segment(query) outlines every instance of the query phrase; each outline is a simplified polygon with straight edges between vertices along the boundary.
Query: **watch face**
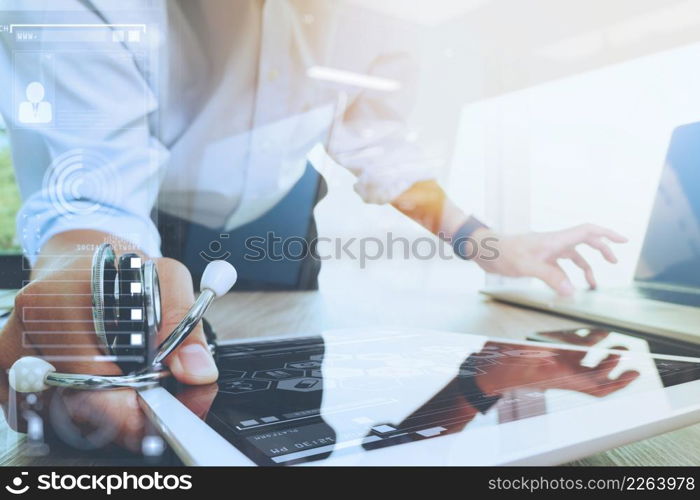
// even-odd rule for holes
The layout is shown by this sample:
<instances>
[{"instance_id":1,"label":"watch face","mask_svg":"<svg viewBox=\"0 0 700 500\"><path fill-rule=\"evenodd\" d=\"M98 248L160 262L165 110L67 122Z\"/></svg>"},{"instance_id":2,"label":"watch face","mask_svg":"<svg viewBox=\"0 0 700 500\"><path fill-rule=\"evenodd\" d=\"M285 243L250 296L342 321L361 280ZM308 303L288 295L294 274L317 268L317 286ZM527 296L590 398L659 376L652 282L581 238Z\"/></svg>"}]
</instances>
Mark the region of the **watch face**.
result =
<instances>
[{"instance_id":1,"label":"watch face","mask_svg":"<svg viewBox=\"0 0 700 500\"><path fill-rule=\"evenodd\" d=\"M480 336L436 332L338 331L317 336L219 345L215 353L220 373L218 383L208 386L171 388L178 399L251 460L260 465L288 465L334 458L370 456L379 448L402 450L412 443L433 439L436 446L454 451L440 455L440 460L455 464L493 460L489 455L532 445L507 430L506 424L545 415L554 423L559 416L571 426L570 435L587 428L584 422L569 422L563 415L573 410L596 413L599 404L621 397L638 397L647 404L665 396L663 388L700 378L700 360L658 359L647 352L596 347L604 343L601 335L569 337L578 343L563 345L488 339ZM456 453L450 439L483 444L486 430L491 428L502 444L476 457L477 449L463 444ZM431 461L429 455L414 457L418 464ZM608 339L619 345L619 337ZM411 455L400 454L403 462Z\"/></svg>"}]
</instances>

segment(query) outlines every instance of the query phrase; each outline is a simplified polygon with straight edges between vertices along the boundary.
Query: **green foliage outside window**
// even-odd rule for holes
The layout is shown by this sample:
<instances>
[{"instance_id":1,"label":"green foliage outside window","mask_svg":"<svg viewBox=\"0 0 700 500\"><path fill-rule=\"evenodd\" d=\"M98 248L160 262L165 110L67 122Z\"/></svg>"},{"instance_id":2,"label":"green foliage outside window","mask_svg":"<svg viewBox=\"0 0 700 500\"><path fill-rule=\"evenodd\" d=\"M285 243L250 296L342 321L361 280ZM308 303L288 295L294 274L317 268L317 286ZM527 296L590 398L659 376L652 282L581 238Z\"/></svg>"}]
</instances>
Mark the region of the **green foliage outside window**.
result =
<instances>
[{"instance_id":1,"label":"green foliage outside window","mask_svg":"<svg viewBox=\"0 0 700 500\"><path fill-rule=\"evenodd\" d=\"M15 180L9 147L6 134L4 130L0 129L0 253L18 253L20 249L15 238L15 218L21 202L19 192Z\"/></svg>"}]
</instances>

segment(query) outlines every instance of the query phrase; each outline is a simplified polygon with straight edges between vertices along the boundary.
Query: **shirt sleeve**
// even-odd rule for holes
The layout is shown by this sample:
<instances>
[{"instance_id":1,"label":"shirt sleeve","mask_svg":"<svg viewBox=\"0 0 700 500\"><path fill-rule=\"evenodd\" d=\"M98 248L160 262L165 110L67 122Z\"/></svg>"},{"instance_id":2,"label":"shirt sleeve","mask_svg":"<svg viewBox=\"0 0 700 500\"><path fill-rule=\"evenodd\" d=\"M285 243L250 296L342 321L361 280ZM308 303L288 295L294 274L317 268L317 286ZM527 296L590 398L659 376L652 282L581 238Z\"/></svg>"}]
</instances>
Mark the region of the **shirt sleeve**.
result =
<instances>
[{"instance_id":1,"label":"shirt sleeve","mask_svg":"<svg viewBox=\"0 0 700 500\"><path fill-rule=\"evenodd\" d=\"M409 126L409 117L416 100L416 86L419 72L416 57L418 50L415 36L405 33L393 38L389 28L383 34L380 29L362 33L366 40L358 43L355 52L361 54L353 65L355 70L368 76L381 78L388 89L346 89L347 102L340 120L334 125L329 152L334 159L358 177L354 189L366 202L380 204L392 201L416 182L435 178L437 169L445 160L441 157L431 156L426 147L422 145L417 132ZM379 52L374 50L373 45L384 48ZM371 36L379 36L382 40L374 40ZM388 25L380 24L380 28Z\"/></svg>"},{"instance_id":2,"label":"shirt sleeve","mask_svg":"<svg viewBox=\"0 0 700 500\"><path fill-rule=\"evenodd\" d=\"M42 43L39 58L17 49L10 35L0 38L0 80L3 88L13 90L0 96L0 109L9 131L16 175L23 201L17 220L17 231L25 253L32 264L48 239L61 232L77 229L96 229L129 241L152 257L160 255L160 238L150 216L157 195L169 152L152 132L154 118L158 105L152 86L144 74L144 67L150 62L137 59L127 43L114 43L108 51L85 50L78 56L58 50L48 41ZM45 90L44 100L52 109L51 121L47 123L27 123L18 110L27 93L27 85L38 80ZM105 23L96 13L80 8L83 2L72 3L71 20L80 15L81 22L99 24ZM13 23L42 23L40 10L16 14Z\"/></svg>"}]
</instances>

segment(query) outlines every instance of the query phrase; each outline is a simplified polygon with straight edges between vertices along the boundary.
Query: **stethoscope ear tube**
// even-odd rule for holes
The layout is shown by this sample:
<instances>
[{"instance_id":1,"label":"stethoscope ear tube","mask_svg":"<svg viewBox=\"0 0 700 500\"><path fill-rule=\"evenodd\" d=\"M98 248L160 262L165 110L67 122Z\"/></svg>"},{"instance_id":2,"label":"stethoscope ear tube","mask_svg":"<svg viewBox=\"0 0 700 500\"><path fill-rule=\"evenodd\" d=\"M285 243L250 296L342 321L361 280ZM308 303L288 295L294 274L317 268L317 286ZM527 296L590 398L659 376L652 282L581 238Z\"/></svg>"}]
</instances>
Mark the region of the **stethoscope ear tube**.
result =
<instances>
[{"instance_id":1,"label":"stethoscope ear tube","mask_svg":"<svg viewBox=\"0 0 700 500\"><path fill-rule=\"evenodd\" d=\"M151 386L158 383L162 379L170 375L168 370L147 371L137 372L125 375L110 376L58 373L52 365L41 358L27 356L21 358L14 363L10 369L8 375L10 385L16 392L23 393L41 392L51 387L60 387L78 390L93 390L123 388L131 388L136 389Z\"/></svg>"},{"instance_id":2,"label":"stethoscope ear tube","mask_svg":"<svg viewBox=\"0 0 700 500\"><path fill-rule=\"evenodd\" d=\"M47 374L45 380L45 384L51 386L82 390L113 389L116 388L131 388L136 389L151 386L158 383L162 379L170 376L170 372L165 369L155 371L151 371L137 372L130 374L115 376L106 376L79 374L68 374L55 372Z\"/></svg>"}]
</instances>

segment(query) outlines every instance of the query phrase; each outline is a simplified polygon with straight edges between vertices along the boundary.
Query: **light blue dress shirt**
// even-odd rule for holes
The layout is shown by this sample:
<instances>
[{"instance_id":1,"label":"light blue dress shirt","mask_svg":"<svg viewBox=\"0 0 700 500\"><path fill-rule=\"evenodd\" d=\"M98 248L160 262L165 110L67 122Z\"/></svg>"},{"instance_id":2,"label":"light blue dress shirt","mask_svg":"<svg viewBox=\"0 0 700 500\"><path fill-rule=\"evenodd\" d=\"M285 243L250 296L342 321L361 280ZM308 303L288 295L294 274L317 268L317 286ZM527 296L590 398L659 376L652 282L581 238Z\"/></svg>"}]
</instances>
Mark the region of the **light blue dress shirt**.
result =
<instances>
[{"instance_id":1,"label":"light blue dress shirt","mask_svg":"<svg viewBox=\"0 0 700 500\"><path fill-rule=\"evenodd\" d=\"M96 229L131 242L151 256L159 255L160 238L151 217L153 207L207 226L233 229L263 214L287 193L304 172L307 154L317 143L325 144L333 158L357 175L356 191L369 202L387 202L417 181L433 177L434 164L426 160L406 123L413 91L412 34L404 27L391 31L383 20L371 22L343 2L269 0L192 2L187 0L51 0L0 1L0 9L11 24L11 31L0 32L0 86L11 91L0 96L0 110L8 126L23 206L18 217L18 233L30 261L52 235L72 229ZM354 75L366 75L398 83L391 91L344 82L309 78L309 68L332 67Z\"/></svg>"}]
</instances>

